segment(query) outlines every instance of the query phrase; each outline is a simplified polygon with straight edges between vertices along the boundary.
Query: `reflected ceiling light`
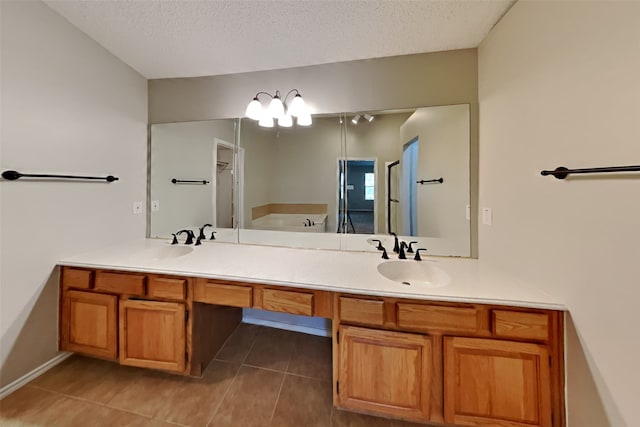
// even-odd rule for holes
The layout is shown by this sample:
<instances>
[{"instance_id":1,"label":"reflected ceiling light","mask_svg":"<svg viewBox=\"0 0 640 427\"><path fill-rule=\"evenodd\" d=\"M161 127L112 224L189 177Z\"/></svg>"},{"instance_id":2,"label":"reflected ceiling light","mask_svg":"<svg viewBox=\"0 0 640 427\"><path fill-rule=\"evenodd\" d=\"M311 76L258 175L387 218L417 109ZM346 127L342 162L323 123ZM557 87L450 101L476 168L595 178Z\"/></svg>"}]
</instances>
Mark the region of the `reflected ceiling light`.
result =
<instances>
[{"instance_id":1,"label":"reflected ceiling light","mask_svg":"<svg viewBox=\"0 0 640 427\"><path fill-rule=\"evenodd\" d=\"M364 119L365 119L369 122L372 122L374 120L374 116L371 115L367 113L363 115Z\"/></svg>"},{"instance_id":2,"label":"reflected ceiling light","mask_svg":"<svg viewBox=\"0 0 640 427\"><path fill-rule=\"evenodd\" d=\"M358 114L354 116L351 121L354 125L358 124L359 120L360 120L361 116L362 115Z\"/></svg>"},{"instance_id":3,"label":"reflected ceiling light","mask_svg":"<svg viewBox=\"0 0 640 427\"><path fill-rule=\"evenodd\" d=\"M297 119L297 124L300 126L310 126L312 123L311 115L308 113L304 113L306 114L300 115Z\"/></svg>"},{"instance_id":4,"label":"reflected ceiling light","mask_svg":"<svg viewBox=\"0 0 640 427\"><path fill-rule=\"evenodd\" d=\"M259 126L269 128L274 127L274 120L272 116L267 113L268 114L263 113L258 122Z\"/></svg>"},{"instance_id":5,"label":"reflected ceiling light","mask_svg":"<svg viewBox=\"0 0 640 427\"><path fill-rule=\"evenodd\" d=\"M273 127L274 123L274 119L278 119L278 125L284 127L291 127L293 123L292 117L297 117L297 125L306 126L312 125L311 116L305 103L301 95L297 89L291 89L283 99L279 91L275 91L275 95L265 92L258 92L253 99L248 105L245 113L248 118L259 121L259 125L265 127ZM271 98L268 107L263 106L259 98L260 95L265 95ZM295 94L289 105L287 104L287 100L291 94Z\"/></svg>"},{"instance_id":6,"label":"reflected ceiling light","mask_svg":"<svg viewBox=\"0 0 640 427\"><path fill-rule=\"evenodd\" d=\"M278 126L283 127L292 127L293 122L292 120L292 116L288 113L279 118L278 121Z\"/></svg>"}]
</instances>

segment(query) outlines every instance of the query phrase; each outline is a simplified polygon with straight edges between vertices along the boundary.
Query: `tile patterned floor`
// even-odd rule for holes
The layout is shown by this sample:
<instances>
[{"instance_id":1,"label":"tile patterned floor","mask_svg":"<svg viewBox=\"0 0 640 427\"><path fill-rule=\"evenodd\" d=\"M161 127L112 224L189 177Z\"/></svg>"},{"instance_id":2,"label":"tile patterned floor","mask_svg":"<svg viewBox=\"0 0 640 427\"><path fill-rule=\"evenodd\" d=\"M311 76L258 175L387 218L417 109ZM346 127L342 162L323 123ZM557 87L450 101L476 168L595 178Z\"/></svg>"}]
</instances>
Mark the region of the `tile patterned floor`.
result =
<instances>
[{"instance_id":1,"label":"tile patterned floor","mask_svg":"<svg viewBox=\"0 0 640 427\"><path fill-rule=\"evenodd\" d=\"M256 427L407 427L415 424L340 411L332 407L331 339L242 323L231 336L201 378L197 379L123 366L95 359L73 356L7 397L0 402L0 423L1 427L26 426L110 426L153 427L167 426Z\"/></svg>"}]
</instances>

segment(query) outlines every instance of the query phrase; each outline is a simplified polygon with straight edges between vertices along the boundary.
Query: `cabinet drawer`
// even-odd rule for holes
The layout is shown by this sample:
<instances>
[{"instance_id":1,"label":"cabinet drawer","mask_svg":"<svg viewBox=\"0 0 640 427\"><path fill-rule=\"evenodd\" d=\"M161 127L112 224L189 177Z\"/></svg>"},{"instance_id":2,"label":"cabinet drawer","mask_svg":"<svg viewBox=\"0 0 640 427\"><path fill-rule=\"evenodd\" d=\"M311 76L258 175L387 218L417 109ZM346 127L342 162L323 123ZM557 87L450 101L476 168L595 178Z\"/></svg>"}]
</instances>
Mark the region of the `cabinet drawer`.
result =
<instances>
[{"instance_id":1,"label":"cabinet drawer","mask_svg":"<svg viewBox=\"0 0 640 427\"><path fill-rule=\"evenodd\" d=\"M186 299L186 280L182 279L162 278L152 277L148 279L147 290L147 296L151 298L158 298L182 300Z\"/></svg>"},{"instance_id":2,"label":"cabinet drawer","mask_svg":"<svg viewBox=\"0 0 640 427\"><path fill-rule=\"evenodd\" d=\"M263 289L263 309L267 310L283 312L293 314L305 315L309 316L313 315L313 294L308 293L285 291L270 289Z\"/></svg>"},{"instance_id":3,"label":"cabinet drawer","mask_svg":"<svg viewBox=\"0 0 640 427\"><path fill-rule=\"evenodd\" d=\"M251 307L253 290L251 286L231 285L210 281L199 281L196 282L194 289L194 301L213 304L240 307Z\"/></svg>"},{"instance_id":4,"label":"cabinet drawer","mask_svg":"<svg viewBox=\"0 0 640 427\"><path fill-rule=\"evenodd\" d=\"M145 275L98 272L96 274L94 289L104 291L129 295L144 296L145 292Z\"/></svg>"},{"instance_id":5,"label":"cabinet drawer","mask_svg":"<svg viewBox=\"0 0 640 427\"><path fill-rule=\"evenodd\" d=\"M543 313L533 313L512 311L500 310L492 310L492 332L496 337L529 339L547 341L549 336L549 318L547 314Z\"/></svg>"},{"instance_id":6,"label":"cabinet drawer","mask_svg":"<svg viewBox=\"0 0 640 427\"><path fill-rule=\"evenodd\" d=\"M90 289L92 285L93 271L81 269L72 268L68 267L64 267L62 271L62 280L63 288Z\"/></svg>"},{"instance_id":7,"label":"cabinet drawer","mask_svg":"<svg viewBox=\"0 0 640 427\"><path fill-rule=\"evenodd\" d=\"M378 326L382 326L384 322L383 301L361 299L359 298L340 297L340 318L341 322L350 322Z\"/></svg>"},{"instance_id":8,"label":"cabinet drawer","mask_svg":"<svg viewBox=\"0 0 640 427\"><path fill-rule=\"evenodd\" d=\"M434 330L450 332L456 332L477 333L480 328L481 320L479 311L473 307L453 307L423 304L397 303L397 325L401 328L407 328L419 330Z\"/></svg>"}]
</instances>

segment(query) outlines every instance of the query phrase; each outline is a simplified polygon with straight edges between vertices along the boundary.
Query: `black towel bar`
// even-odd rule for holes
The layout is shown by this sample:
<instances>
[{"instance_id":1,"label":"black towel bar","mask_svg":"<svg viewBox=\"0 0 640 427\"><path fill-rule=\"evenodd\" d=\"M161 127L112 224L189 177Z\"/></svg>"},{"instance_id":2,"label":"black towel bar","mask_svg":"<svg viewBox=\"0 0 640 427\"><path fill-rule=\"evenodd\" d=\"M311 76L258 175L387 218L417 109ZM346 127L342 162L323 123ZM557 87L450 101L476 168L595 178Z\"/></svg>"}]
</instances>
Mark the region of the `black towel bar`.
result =
<instances>
[{"instance_id":1,"label":"black towel bar","mask_svg":"<svg viewBox=\"0 0 640 427\"><path fill-rule=\"evenodd\" d=\"M198 184L205 185L210 183L210 181L206 180L181 180L174 178L170 181L174 184Z\"/></svg>"},{"instance_id":2,"label":"black towel bar","mask_svg":"<svg viewBox=\"0 0 640 427\"><path fill-rule=\"evenodd\" d=\"M69 175L47 174L24 174L17 171L11 170L7 170L2 173L2 178L9 180L17 180L21 178L48 178L56 180L63 179L90 180L103 180L110 183L111 182L119 180L119 178L111 175L105 177L83 176Z\"/></svg>"},{"instance_id":3,"label":"black towel bar","mask_svg":"<svg viewBox=\"0 0 640 427\"><path fill-rule=\"evenodd\" d=\"M541 175L545 176L549 175L553 175L556 179L565 179L568 175L573 174L603 173L624 172L636 172L640 171L640 165L636 165L632 166L627 166L605 167L591 168L573 169L569 169L565 167L561 166L552 171L546 170L541 171Z\"/></svg>"},{"instance_id":4,"label":"black towel bar","mask_svg":"<svg viewBox=\"0 0 640 427\"><path fill-rule=\"evenodd\" d=\"M419 184L436 183L443 183L443 179L442 177L438 179L425 180L421 180L415 182Z\"/></svg>"}]
</instances>

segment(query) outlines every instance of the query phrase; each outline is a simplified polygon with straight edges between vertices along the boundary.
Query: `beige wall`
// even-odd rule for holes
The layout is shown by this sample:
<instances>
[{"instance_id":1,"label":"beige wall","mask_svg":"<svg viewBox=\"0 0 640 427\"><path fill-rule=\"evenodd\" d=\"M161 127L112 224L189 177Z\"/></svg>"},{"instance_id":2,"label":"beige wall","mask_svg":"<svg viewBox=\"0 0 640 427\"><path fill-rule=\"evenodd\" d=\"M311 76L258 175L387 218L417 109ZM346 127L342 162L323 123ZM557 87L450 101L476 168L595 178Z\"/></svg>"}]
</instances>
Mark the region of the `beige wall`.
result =
<instances>
[{"instance_id":1,"label":"beige wall","mask_svg":"<svg viewBox=\"0 0 640 427\"><path fill-rule=\"evenodd\" d=\"M467 206L470 202L469 195L469 105L455 105L418 109L400 128L399 149L418 136L418 180L444 178L443 184L434 184L418 185L416 190L418 215L417 222L417 235L447 240L446 247L450 248L452 254L466 256L470 254L469 236L470 232L470 222L467 218ZM408 195L401 194L400 200L408 200ZM403 212L405 218L409 220L409 212ZM400 220L401 226L406 223ZM402 162L398 167L402 170Z\"/></svg>"},{"instance_id":2,"label":"beige wall","mask_svg":"<svg viewBox=\"0 0 640 427\"><path fill-rule=\"evenodd\" d=\"M151 125L150 189L150 200L159 200L160 211L150 211L150 237L168 237L180 229L198 227L206 223L214 223L213 211L216 206L213 198L217 191L217 183L214 175L217 169L213 164L214 138L233 144L234 138L234 123L232 119ZM211 182L206 185L177 185L170 182L174 178L188 180L207 180ZM229 202L227 208L231 209Z\"/></svg>"},{"instance_id":3,"label":"beige wall","mask_svg":"<svg viewBox=\"0 0 640 427\"><path fill-rule=\"evenodd\" d=\"M571 311L568 329L568 412L571 427L631 427L640 426L640 388L638 310L640 295L640 176L594 176L564 181L540 176L539 171L562 165L572 168L640 164L640 2L567 2L519 1L479 46L480 158L480 206L493 207L493 226L480 226L480 260L510 270L564 300Z\"/></svg>"},{"instance_id":4,"label":"beige wall","mask_svg":"<svg viewBox=\"0 0 640 427\"><path fill-rule=\"evenodd\" d=\"M475 49L452 51L337 63L304 67L207 77L149 80L149 121L154 123L243 117L248 103L258 91L267 91L273 93L277 90L284 92L297 87L314 113L335 113L469 103L475 105L477 101L477 53Z\"/></svg>"},{"instance_id":5,"label":"beige wall","mask_svg":"<svg viewBox=\"0 0 640 427\"><path fill-rule=\"evenodd\" d=\"M256 125L244 118L240 123L240 145L244 150L244 212L239 213L243 216L242 228L251 228L251 216L252 208L270 203L271 199L270 191L272 180L273 171L272 167L275 155L272 149L271 144L273 137L271 132L260 128Z\"/></svg>"},{"instance_id":6,"label":"beige wall","mask_svg":"<svg viewBox=\"0 0 640 427\"><path fill-rule=\"evenodd\" d=\"M248 102L258 91L285 92L292 88L298 88L314 113L333 113L384 110L458 104L470 104L470 147L471 205L477 206L478 111L477 100L477 49L459 50L337 63L295 68L228 75L191 78L149 80L149 115L151 123L160 123L223 118L243 117ZM471 255L477 257L477 219L472 215L471 226ZM266 170L266 165L261 161L247 157L245 168L246 175L254 167L258 170ZM247 184L246 200L257 200L265 193ZM265 153L260 159L273 159L272 155ZM241 135L251 134L251 129L241 130ZM256 184L261 188L266 188L267 182Z\"/></svg>"},{"instance_id":7,"label":"beige wall","mask_svg":"<svg viewBox=\"0 0 640 427\"><path fill-rule=\"evenodd\" d=\"M51 359L57 354L57 272L54 267L59 259L119 241L145 235L145 214L132 215L132 202L146 200L147 83L143 78L40 2L15 2L1 1L1 170L14 169L29 173L51 173L118 176L120 180L110 184L105 183L0 181L1 245L0 301L1 359L0 385L4 386Z\"/></svg>"}]
</instances>

